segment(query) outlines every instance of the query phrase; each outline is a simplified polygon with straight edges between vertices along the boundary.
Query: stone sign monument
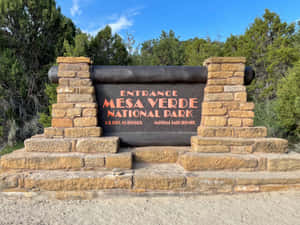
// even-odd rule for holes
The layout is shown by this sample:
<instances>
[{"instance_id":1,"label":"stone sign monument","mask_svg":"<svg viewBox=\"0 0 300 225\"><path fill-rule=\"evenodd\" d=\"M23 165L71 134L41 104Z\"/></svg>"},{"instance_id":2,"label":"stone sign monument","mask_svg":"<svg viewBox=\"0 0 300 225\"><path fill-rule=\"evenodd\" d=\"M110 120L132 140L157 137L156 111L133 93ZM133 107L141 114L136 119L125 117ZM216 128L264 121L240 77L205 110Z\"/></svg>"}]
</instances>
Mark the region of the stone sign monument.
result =
<instances>
[{"instance_id":1,"label":"stone sign monument","mask_svg":"<svg viewBox=\"0 0 300 225\"><path fill-rule=\"evenodd\" d=\"M58 68L53 67L49 73L51 80L58 83L57 92L57 103L52 106L52 126L45 129L43 134L35 136L25 141L25 148L0 158L0 191L7 192L37 193L61 199L72 198L95 198L100 193L146 193L150 192L163 193L167 192L200 193L229 193L300 189L300 155L295 153L288 153L288 143L285 139L267 138L267 129L263 127L253 127L254 104L248 101L245 85L253 80L254 72L245 66L246 58L238 57L227 58L217 57L206 60L203 67L139 67L91 66L90 58L80 57L61 57L57 60Z\"/></svg>"}]
</instances>

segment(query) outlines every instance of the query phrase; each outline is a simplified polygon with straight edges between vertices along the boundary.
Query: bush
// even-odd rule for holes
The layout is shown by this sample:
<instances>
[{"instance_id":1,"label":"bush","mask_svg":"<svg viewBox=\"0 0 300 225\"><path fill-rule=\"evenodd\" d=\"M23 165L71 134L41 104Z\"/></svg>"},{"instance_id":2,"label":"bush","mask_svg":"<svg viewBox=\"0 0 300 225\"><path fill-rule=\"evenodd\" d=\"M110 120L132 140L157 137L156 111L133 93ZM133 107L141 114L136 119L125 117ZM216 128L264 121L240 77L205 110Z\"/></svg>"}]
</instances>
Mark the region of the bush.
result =
<instances>
[{"instance_id":1,"label":"bush","mask_svg":"<svg viewBox=\"0 0 300 225\"><path fill-rule=\"evenodd\" d=\"M263 126L267 128L268 132L268 136L275 137L284 137L285 135L282 129L281 129L275 109L276 105L276 101L274 99L273 101L269 100L268 101L262 102L255 102L255 108L254 113L255 111L254 125L257 126Z\"/></svg>"},{"instance_id":2,"label":"bush","mask_svg":"<svg viewBox=\"0 0 300 225\"><path fill-rule=\"evenodd\" d=\"M293 136L299 139L300 137L300 61L298 61L293 68L288 71L288 76L280 80L277 92L276 112L279 119L279 124L289 136Z\"/></svg>"},{"instance_id":3,"label":"bush","mask_svg":"<svg viewBox=\"0 0 300 225\"><path fill-rule=\"evenodd\" d=\"M55 84L46 84L46 87L45 92L48 98L49 102L48 111L43 113L40 113L39 116L40 116L39 123L43 125L44 129L46 127L51 127L51 122L52 104L53 104L57 102L57 95L56 91L57 85Z\"/></svg>"}]
</instances>

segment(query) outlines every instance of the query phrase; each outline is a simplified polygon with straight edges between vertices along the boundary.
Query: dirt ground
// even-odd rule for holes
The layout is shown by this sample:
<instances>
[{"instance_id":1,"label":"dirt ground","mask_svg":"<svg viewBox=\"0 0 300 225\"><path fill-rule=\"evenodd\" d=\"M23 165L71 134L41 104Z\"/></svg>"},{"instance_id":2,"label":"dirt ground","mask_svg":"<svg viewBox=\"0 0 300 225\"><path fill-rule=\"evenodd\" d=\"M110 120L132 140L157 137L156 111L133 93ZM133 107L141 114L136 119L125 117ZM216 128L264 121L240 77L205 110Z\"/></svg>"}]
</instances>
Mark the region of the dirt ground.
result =
<instances>
[{"instance_id":1,"label":"dirt ground","mask_svg":"<svg viewBox=\"0 0 300 225\"><path fill-rule=\"evenodd\" d=\"M198 196L180 196L140 197L120 196L106 197L91 201L69 201L47 200L29 200L25 199L11 200L6 197L0 197L0 225L10 224L50 225L80 225L91 224L102 225L106 224L113 225L117 224L126 225L133 225L137 224L148 225L183 225L187 224L208 225L300 225L300 192L283 192L281 193L269 193L230 195Z\"/></svg>"}]
</instances>

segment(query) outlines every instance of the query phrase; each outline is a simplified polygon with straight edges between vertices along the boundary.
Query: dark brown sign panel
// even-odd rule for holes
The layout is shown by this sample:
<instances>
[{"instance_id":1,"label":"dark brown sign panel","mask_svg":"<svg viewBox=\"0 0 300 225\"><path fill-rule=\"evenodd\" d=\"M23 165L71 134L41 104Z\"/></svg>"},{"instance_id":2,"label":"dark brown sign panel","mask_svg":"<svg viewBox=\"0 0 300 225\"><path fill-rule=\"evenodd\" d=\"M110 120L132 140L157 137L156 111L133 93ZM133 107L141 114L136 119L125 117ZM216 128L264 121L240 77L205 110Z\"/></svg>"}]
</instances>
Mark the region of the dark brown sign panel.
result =
<instances>
[{"instance_id":1,"label":"dark brown sign panel","mask_svg":"<svg viewBox=\"0 0 300 225\"><path fill-rule=\"evenodd\" d=\"M205 84L197 83L167 83L155 84L148 83L146 84L96 84L96 91L99 110L98 119L99 117L99 124L103 129L104 136L119 136L123 145L141 146L146 145L189 145L191 136L195 135L201 119L201 106Z\"/></svg>"}]
</instances>

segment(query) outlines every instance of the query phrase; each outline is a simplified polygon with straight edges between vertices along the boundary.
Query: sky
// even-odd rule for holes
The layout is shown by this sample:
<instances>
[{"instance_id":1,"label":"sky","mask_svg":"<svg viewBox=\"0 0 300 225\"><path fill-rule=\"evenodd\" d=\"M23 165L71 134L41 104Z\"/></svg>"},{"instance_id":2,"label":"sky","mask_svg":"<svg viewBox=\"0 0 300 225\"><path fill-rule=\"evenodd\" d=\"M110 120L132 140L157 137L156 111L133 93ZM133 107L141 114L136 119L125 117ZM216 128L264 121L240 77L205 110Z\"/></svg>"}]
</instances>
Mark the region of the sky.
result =
<instances>
[{"instance_id":1,"label":"sky","mask_svg":"<svg viewBox=\"0 0 300 225\"><path fill-rule=\"evenodd\" d=\"M300 20L300 0L200 0L109 0L57 0L57 5L61 7L62 13L66 16L72 19L75 24L83 31L95 36L105 25L110 25L113 31L126 38L128 33L133 35L137 43L159 37L162 30L169 31L171 28L181 40L185 40L196 37L203 38L209 37L213 40L225 41L231 34L236 35L243 34L248 26L253 22L255 18L263 15L266 8L280 15L281 20L290 23Z\"/></svg>"}]
</instances>

